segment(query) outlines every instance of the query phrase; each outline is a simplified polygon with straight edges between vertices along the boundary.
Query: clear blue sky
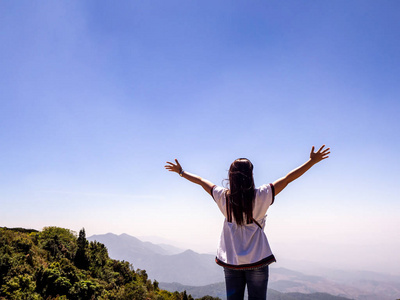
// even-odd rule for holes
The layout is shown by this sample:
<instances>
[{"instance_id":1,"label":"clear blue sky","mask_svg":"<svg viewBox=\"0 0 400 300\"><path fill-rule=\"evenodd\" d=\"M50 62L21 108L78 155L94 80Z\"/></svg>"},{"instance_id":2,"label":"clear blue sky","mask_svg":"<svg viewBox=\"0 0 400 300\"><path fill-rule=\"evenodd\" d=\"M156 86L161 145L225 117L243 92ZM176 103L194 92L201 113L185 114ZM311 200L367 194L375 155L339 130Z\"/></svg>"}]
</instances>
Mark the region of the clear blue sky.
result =
<instances>
[{"instance_id":1,"label":"clear blue sky","mask_svg":"<svg viewBox=\"0 0 400 300\"><path fill-rule=\"evenodd\" d=\"M180 242L199 251L212 251L216 247L223 220L212 199L200 189L163 169L165 161L179 158L185 170L201 175L219 185L226 176L229 165L236 157L247 157L254 163L256 184L270 183L306 161L312 145L326 144L332 148L332 157L315 167L281 194L269 211L267 232L276 257L310 260L363 269L372 269L396 273L400 270L400 193L399 122L400 108L400 42L399 1L92 1L0 1L0 226L40 228L53 225L79 230L84 226L88 235L112 232L143 236L155 235Z\"/></svg>"}]
</instances>

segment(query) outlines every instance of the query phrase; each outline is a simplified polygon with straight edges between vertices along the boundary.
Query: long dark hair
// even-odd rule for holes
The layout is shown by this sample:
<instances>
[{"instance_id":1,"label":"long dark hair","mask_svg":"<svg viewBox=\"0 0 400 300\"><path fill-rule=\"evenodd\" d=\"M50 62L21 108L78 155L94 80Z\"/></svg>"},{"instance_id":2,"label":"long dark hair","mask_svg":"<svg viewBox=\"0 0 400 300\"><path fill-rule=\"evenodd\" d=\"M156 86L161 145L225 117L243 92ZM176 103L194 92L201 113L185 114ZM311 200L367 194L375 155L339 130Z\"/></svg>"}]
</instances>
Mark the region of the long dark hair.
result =
<instances>
[{"instance_id":1,"label":"long dark hair","mask_svg":"<svg viewBox=\"0 0 400 300\"><path fill-rule=\"evenodd\" d=\"M239 158L232 163L229 170L229 189L226 195L228 201L227 206L228 222L233 216L236 223L240 225L252 223L252 215L254 196L255 198L254 191L255 188L253 176L253 165L247 158Z\"/></svg>"}]
</instances>

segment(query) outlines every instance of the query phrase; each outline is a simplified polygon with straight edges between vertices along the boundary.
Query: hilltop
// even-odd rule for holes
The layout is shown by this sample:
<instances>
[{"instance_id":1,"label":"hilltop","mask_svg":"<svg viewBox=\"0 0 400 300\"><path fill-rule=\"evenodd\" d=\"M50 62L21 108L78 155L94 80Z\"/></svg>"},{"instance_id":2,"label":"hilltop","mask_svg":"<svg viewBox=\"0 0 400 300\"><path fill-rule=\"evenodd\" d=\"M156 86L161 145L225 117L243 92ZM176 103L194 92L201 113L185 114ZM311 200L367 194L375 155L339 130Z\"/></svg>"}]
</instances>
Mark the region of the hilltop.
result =
<instances>
[{"instance_id":1,"label":"hilltop","mask_svg":"<svg viewBox=\"0 0 400 300\"><path fill-rule=\"evenodd\" d=\"M40 300L44 299L49 300L74 299L81 300L90 299L111 300L136 299L179 300L194 299L185 292L171 292L160 289L156 280L151 281L145 270L134 270L132 265L128 262L111 259L104 244L94 241L90 242L86 240L84 228L77 234L71 230L57 227L46 227L41 231L19 228L10 229L6 228L0 228L0 300L16 300L25 299ZM206 299L219 299L210 297L202 297Z\"/></svg>"}]
</instances>

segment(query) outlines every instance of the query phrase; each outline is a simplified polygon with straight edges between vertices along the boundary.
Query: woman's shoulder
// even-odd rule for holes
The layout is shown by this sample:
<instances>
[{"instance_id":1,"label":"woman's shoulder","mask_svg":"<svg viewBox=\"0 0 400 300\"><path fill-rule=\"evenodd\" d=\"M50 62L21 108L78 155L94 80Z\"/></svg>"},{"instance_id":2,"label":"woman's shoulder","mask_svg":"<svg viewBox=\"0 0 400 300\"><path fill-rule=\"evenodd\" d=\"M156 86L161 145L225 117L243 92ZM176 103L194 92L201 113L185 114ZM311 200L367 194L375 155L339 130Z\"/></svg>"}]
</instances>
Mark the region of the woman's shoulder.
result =
<instances>
[{"instance_id":1,"label":"woman's shoulder","mask_svg":"<svg viewBox=\"0 0 400 300\"><path fill-rule=\"evenodd\" d=\"M224 192L228 191L228 189L224 187L216 185L215 184L212 188L213 193L214 191L219 192Z\"/></svg>"},{"instance_id":2,"label":"woman's shoulder","mask_svg":"<svg viewBox=\"0 0 400 300\"><path fill-rule=\"evenodd\" d=\"M211 193L214 199L214 201L217 197L221 197L225 195L228 190L228 189L221 186L215 185L212 188Z\"/></svg>"},{"instance_id":3,"label":"woman's shoulder","mask_svg":"<svg viewBox=\"0 0 400 300\"><path fill-rule=\"evenodd\" d=\"M264 184L255 189L258 192L267 192L271 191L272 187L272 183L267 183L269 184Z\"/></svg>"},{"instance_id":4,"label":"woman's shoulder","mask_svg":"<svg viewBox=\"0 0 400 300\"><path fill-rule=\"evenodd\" d=\"M261 200L263 199L270 203L270 206L274 201L274 188L272 183L268 183L270 184L266 184L262 185L256 189L256 199L260 199Z\"/></svg>"}]
</instances>

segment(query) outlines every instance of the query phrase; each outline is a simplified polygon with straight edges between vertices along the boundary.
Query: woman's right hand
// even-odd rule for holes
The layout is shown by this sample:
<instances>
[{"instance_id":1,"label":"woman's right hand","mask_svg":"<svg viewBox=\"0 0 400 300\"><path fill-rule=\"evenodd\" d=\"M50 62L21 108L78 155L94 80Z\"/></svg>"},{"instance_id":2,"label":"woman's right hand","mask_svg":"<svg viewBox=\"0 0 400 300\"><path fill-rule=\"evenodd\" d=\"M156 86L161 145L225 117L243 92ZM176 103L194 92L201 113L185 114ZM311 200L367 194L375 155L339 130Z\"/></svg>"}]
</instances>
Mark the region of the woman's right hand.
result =
<instances>
[{"instance_id":1,"label":"woman's right hand","mask_svg":"<svg viewBox=\"0 0 400 300\"><path fill-rule=\"evenodd\" d=\"M169 170L167 171L175 172L179 174L182 170L182 168L180 164L176 158L175 160L176 164L175 164L171 162L167 162L166 161L167 165L165 165L165 169Z\"/></svg>"}]
</instances>

